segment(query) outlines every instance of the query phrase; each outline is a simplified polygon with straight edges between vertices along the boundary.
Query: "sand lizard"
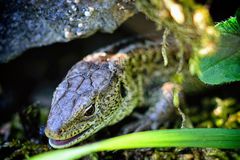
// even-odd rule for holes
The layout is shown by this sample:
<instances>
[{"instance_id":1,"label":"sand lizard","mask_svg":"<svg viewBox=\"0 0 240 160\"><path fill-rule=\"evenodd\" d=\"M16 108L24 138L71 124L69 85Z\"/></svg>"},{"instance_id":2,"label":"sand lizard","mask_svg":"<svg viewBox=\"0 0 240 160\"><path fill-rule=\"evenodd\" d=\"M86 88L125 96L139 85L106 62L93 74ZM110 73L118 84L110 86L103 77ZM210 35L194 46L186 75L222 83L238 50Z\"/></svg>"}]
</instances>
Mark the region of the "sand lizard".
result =
<instances>
[{"instance_id":1,"label":"sand lizard","mask_svg":"<svg viewBox=\"0 0 240 160\"><path fill-rule=\"evenodd\" d=\"M69 71L66 76L55 90L45 132L51 146L55 148L63 148L71 146L89 137L104 127L114 124L121 120L132 112L134 108L146 102L151 107L146 116L152 120L162 123L173 110L171 99L172 95L161 90L160 87L172 77L177 71L179 60L176 55L179 51L177 43L173 36L168 36L167 40L168 46L168 67L164 66L161 52L162 46L162 40L161 35L156 36L140 37L123 41L99 50L92 54L87 56L72 67ZM170 90L174 87L170 85L165 85L166 90ZM183 69L186 70L186 65Z\"/></svg>"}]
</instances>

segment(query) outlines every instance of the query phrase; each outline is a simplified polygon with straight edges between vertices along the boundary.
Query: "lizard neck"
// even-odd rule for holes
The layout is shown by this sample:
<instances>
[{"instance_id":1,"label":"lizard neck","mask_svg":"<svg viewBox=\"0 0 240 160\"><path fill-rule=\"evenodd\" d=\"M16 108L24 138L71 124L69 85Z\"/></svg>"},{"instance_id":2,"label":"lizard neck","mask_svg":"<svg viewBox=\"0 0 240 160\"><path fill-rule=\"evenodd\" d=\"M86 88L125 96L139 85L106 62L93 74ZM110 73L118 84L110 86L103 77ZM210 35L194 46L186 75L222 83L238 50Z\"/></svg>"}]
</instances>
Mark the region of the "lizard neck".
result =
<instances>
[{"instance_id":1,"label":"lizard neck","mask_svg":"<svg viewBox=\"0 0 240 160\"><path fill-rule=\"evenodd\" d=\"M139 78L136 77L140 76L149 77L144 79L151 79L153 75L156 79L157 74L159 78L164 80L164 76L168 78L168 73L172 75L171 69L176 73L179 61L176 55L179 51L178 45L176 41L173 36L168 36L166 42L167 40L167 45L172 47L167 47L168 66L164 66L163 58L162 53L163 44L162 36L157 34L148 34L150 35L130 39L121 41L105 48L97 51L98 52L107 53L107 58L116 63L120 64L120 67L124 70L131 72L131 75L128 75L134 80ZM167 69L167 73L163 72ZM126 74L130 74L128 73L126 72Z\"/></svg>"},{"instance_id":2,"label":"lizard neck","mask_svg":"<svg viewBox=\"0 0 240 160\"><path fill-rule=\"evenodd\" d=\"M134 98L137 99L138 103L145 103L148 98L148 94L153 91L153 89L159 88L163 83L169 81L170 78L177 72L179 61L176 57L178 50L176 42L172 37L169 37L168 44L172 48L168 48L167 53L168 61L168 65L164 66L163 58L161 50L162 50L162 39L158 37L153 37L152 39L138 40L133 44L129 45L126 48L122 47L122 49L118 50L116 55L121 54L126 54L127 56L121 64L124 69L123 80L128 88L129 92L132 92Z\"/></svg>"}]
</instances>

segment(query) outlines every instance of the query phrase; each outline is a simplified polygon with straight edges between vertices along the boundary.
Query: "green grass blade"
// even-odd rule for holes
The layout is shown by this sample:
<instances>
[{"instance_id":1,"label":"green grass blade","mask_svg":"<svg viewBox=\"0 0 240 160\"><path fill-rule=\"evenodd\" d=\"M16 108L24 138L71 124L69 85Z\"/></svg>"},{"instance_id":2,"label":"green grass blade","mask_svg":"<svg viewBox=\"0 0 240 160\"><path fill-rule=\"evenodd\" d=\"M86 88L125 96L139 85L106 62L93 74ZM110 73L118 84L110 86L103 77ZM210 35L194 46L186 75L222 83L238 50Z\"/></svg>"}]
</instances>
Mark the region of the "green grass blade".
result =
<instances>
[{"instance_id":1,"label":"green grass blade","mask_svg":"<svg viewBox=\"0 0 240 160\"><path fill-rule=\"evenodd\" d=\"M240 130L234 129L225 129L211 128L207 129L199 128L194 129L178 129L164 130L150 131L134 133L117 137L86 145L67 149L61 150L52 151L35 156L30 158L30 160L51 160L55 159L62 160L69 160L79 158L83 156L93 152L104 151L117 150L126 149L145 148L168 147L200 147L229 149L240 148Z\"/></svg>"}]
</instances>

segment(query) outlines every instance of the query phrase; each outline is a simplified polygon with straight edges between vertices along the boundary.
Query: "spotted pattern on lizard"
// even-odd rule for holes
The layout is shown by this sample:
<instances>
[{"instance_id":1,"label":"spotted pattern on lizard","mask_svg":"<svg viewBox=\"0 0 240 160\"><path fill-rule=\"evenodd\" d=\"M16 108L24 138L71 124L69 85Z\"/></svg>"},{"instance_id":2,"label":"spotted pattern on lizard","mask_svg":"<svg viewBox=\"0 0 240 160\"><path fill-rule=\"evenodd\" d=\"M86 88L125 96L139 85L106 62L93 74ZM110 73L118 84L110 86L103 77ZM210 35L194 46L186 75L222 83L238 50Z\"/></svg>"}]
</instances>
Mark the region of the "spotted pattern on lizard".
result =
<instances>
[{"instance_id":1,"label":"spotted pattern on lizard","mask_svg":"<svg viewBox=\"0 0 240 160\"><path fill-rule=\"evenodd\" d=\"M149 96L165 82L168 82L171 77L177 70L179 60L177 58L178 46L173 36L169 36L167 40L168 44L168 67L163 66L163 59L161 54L162 44L161 34L156 36L140 37L129 40L125 40L99 50L92 54L87 56L72 67L69 71L66 76L56 89L53 96L51 108L46 126L45 133L49 140L50 145L55 148L63 148L68 147L80 142L107 126L115 124L131 113L133 109L142 104L147 102L151 105L157 102L151 102Z\"/></svg>"}]
</instances>

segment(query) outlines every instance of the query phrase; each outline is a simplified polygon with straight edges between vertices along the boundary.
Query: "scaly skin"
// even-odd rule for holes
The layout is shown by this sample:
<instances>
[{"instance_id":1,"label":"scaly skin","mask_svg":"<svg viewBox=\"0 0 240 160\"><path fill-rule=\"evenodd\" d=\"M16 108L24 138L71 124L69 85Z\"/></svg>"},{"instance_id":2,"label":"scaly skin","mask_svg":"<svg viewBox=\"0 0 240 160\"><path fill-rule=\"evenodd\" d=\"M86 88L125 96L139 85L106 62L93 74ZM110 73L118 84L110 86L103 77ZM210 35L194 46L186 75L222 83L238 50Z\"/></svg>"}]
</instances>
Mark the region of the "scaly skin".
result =
<instances>
[{"instance_id":1,"label":"scaly skin","mask_svg":"<svg viewBox=\"0 0 240 160\"><path fill-rule=\"evenodd\" d=\"M49 142L52 147L57 148L63 148L71 146L89 137L104 127L114 124L130 114L134 108L143 103L147 102L153 90L160 86L165 82L169 81L170 77L177 71L178 63L176 56L178 50L176 42L172 37L168 37L168 67L164 67L161 53L162 41L159 37L138 38L131 41L124 41L108 47L86 57L72 67L64 79L55 90L45 132L46 136L49 137Z\"/></svg>"}]
</instances>

